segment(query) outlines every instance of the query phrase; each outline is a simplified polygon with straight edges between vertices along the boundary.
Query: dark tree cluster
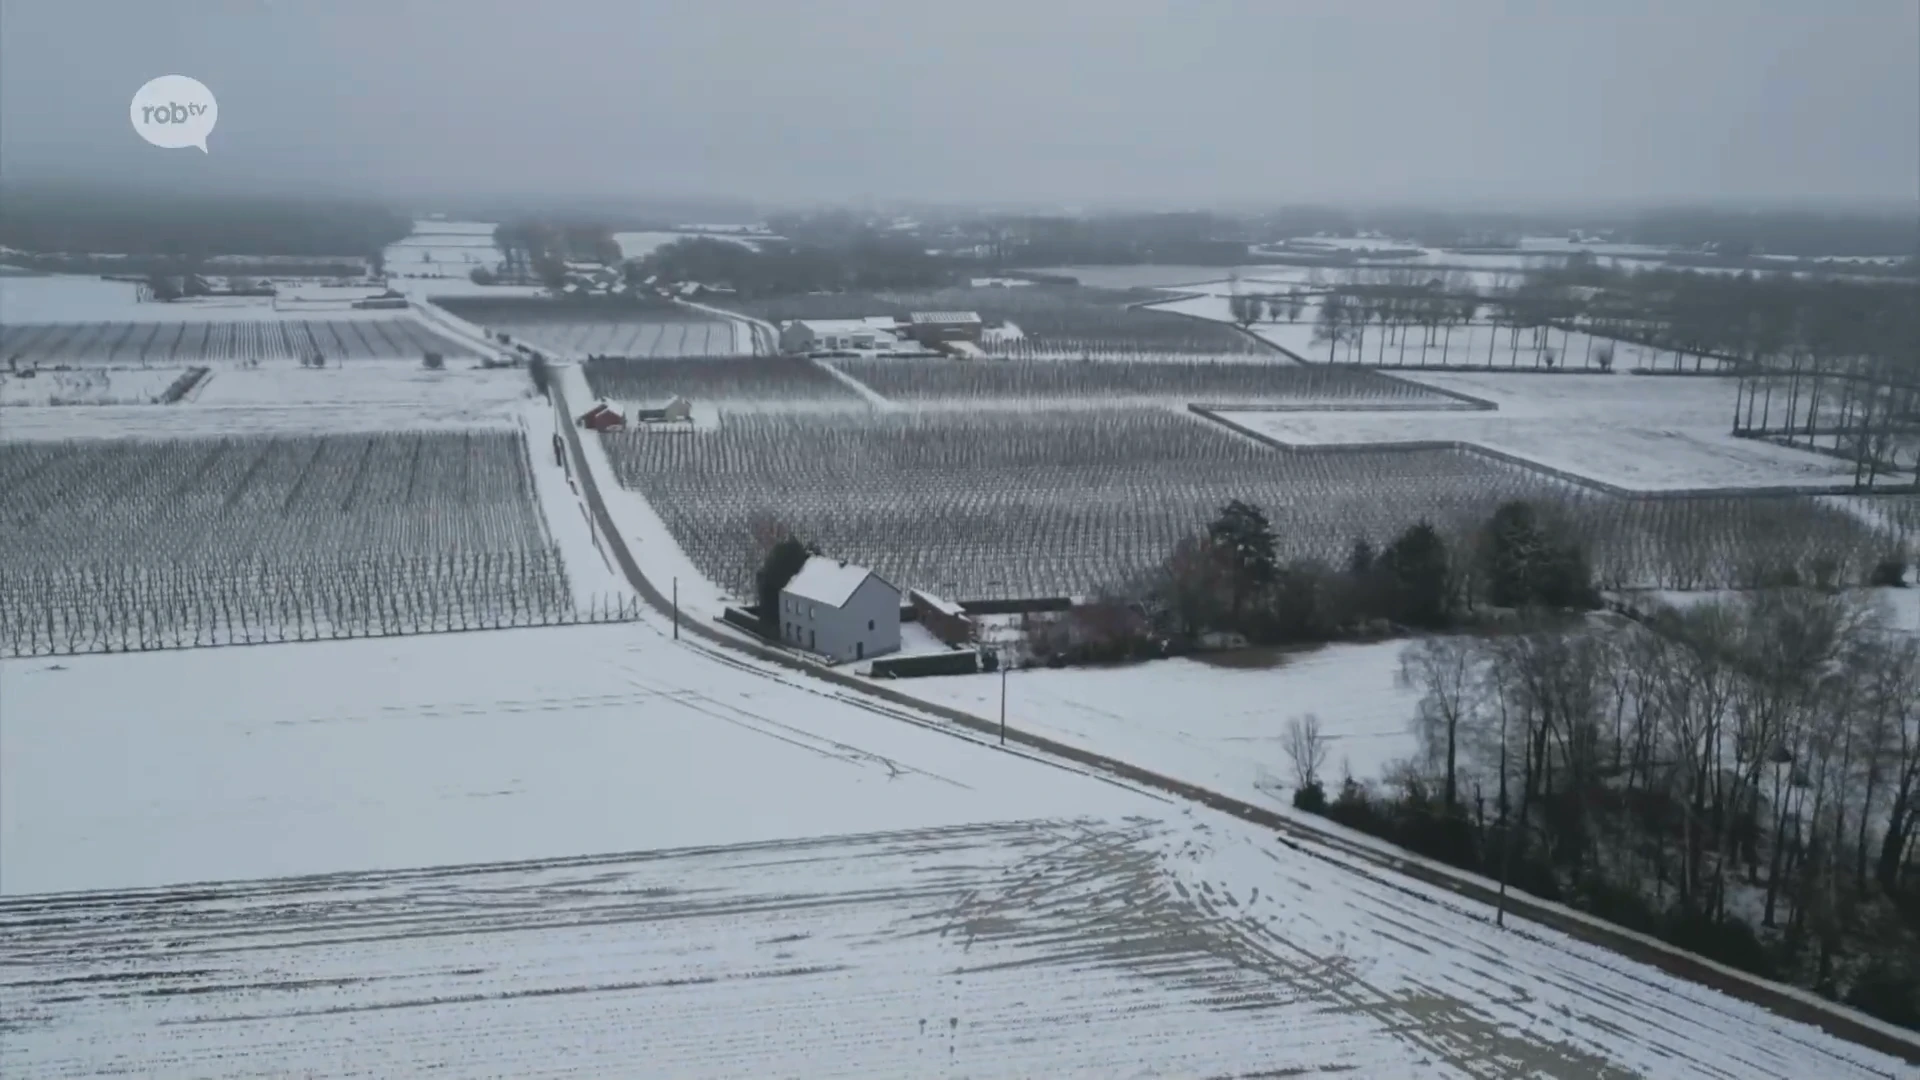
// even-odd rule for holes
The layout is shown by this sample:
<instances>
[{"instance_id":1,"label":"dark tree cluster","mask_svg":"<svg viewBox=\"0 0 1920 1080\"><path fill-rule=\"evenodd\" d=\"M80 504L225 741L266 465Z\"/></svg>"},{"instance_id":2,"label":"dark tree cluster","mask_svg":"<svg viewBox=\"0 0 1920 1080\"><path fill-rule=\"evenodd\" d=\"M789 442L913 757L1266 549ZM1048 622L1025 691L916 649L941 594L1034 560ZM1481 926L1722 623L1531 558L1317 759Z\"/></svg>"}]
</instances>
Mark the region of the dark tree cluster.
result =
<instances>
[{"instance_id":1,"label":"dark tree cluster","mask_svg":"<svg viewBox=\"0 0 1920 1080\"><path fill-rule=\"evenodd\" d=\"M492 283L539 283L558 290L565 282L565 263L575 261L617 266L622 262L621 251L609 228L604 225L569 221L525 220L496 225L493 236L494 244L505 256L499 269L485 272Z\"/></svg>"},{"instance_id":2,"label":"dark tree cluster","mask_svg":"<svg viewBox=\"0 0 1920 1080\"><path fill-rule=\"evenodd\" d=\"M1531 615L1509 631L1480 638L1436 637L1412 643L1402 655L1401 683L1421 694L1413 723L1421 751L1377 788L1348 778L1323 810L1335 820L1755 973L1794 982L1897 1023L1920 1028L1920 640L1888 626L1881 611L1845 592L1793 585L1624 619L1570 621Z\"/></svg>"},{"instance_id":3,"label":"dark tree cluster","mask_svg":"<svg viewBox=\"0 0 1920 1080\"><path fill-rule=\"evenodd\" d=\"M164 257L193 263L218 255L299 256L367 256L405 238L411 231L411 220L383 206L355 201L251 195L172 194L130 190L101 191L62 185L0 187L0 245L35 253L101 253Z\"/></svg>"},{"instance_id":4,"label":"dark tree cluster","mask_svg":"<svg viewBox=\"0 0 1920 1080\"><path fill-rule=\"evenodd\" d=\"M773 541L766 551L755 577L755 596L763 635L772 638L779 636L781 624L780 593L803 568L812 556L821 552L788 533Z\"/></svg>"},{"instance_id":5,"label":"dark tree cluster","mask_svg":"<svg viewBox=\"0 0 1920 1080\"><path fill-rule=\"evenodd\" d=\"M951 284L960 273L955 260L928 254L922 246L911 240L875 235L862 237L839 246L807 245L767 240L754 247L728 240L698 237L679 240L656 249L633 265L632 274L638 278L655 277L662 283L690 282L733 289L741 299L751 299L816 292L894 288L928 288Z\"/></svg>"},{"instance_id":6,"label":"dark tree cluster","mask_svg":"<svg viewBox=\"0 0 1920 1080\"><path fill-rule=\"evenodd\" d=\"M1839 256L1913 258L1920 249L1920 220L1911 215L1871 214L1844 214L1786 211L1732 211L1676 208L1641 212L1627 224L1628 235L1637 243L1707 249L1726 255L1765 253L1813 258Z\"/></svg>"},{"instance_id":7,"label":"dark tree cluster","mask_svg":"<svg viewBox=\"0 0 1920 1080\"><path fill-rule=\"evenodd\" d=\"M1460 551L1432 523L1421 521L1408 526L1379 551L1364 537L1355 541L1342 568L1311 559L1279 560L1277 539L1266 513L1247 503L1233 499L1201 533L1183 539L1143 584L1121 593L1150 613L1153 628L1179 647L1192 647L1210 633L1235 633L1256 644L1316 642L1391 632L1394 628L1442 630L1458 626L1479 605L1528 610L1590 610L1600 605L1583 548L1564 530L1546 524L1537 508L1519 500L1502 505Z\"/></svg>"},{"instance_id":8,"label":"dark tree cluster","mask_svg":"<svg viewBox=\"0 0 1920 1080\"><path fill-rule=\"evenodd\" d=\"M1048 217L1017 217L996 220L971 232L991 237L985 248L991 264L1005 266L1105 265L1148 263L1229 266L1248 261L1248 241L1243 224L1203 212L1098 215L1086 218Z\"/></svg>"}]
</instances>

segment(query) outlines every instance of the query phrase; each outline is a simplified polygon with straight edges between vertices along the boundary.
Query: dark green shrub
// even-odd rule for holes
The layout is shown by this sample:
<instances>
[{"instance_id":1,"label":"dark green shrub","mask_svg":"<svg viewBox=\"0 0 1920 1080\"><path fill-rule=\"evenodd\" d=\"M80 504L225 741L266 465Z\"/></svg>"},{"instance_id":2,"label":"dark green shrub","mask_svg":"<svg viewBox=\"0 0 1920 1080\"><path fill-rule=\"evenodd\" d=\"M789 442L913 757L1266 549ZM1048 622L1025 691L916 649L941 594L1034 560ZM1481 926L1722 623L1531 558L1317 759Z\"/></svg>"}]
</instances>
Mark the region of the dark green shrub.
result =
<instances>
[{"instance_id":1,"label":"dark green shrub","mask_svg":"<svg viewBox=\"0 0 1920 1080\"><path fill-rule=\"evenodd\" d=\"M1311 813L1324 815L1327 810L1327 802L1323 785L1317 780L1296 789L1293 798L1293 806L1297 809Z\"/></svg>"}]
</instances>

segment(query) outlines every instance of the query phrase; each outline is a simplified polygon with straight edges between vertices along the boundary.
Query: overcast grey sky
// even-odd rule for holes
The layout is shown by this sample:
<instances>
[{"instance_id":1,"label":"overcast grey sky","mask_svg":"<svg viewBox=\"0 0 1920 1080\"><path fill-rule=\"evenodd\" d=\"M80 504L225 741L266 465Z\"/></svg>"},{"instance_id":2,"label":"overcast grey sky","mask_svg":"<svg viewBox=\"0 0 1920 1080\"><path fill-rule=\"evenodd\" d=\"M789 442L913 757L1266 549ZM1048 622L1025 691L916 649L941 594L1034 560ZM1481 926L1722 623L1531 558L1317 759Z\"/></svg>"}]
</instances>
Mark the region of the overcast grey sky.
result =
<instances>
[{"instance_id":1,"label":"overcast grey sky","mask_svg":"<svg viewBox=\"0 0 1920 1080\"><path fill-rule=\"evenodd\" d=\"M435 0L0 0L0 176L73 175L217 183L261 182L390 195L430 192L745 196L763 200L1156 201L1184 205L1310 199L1434 202L1641 200L1920 200L1920 2L1899 0ZM212 87L221 108L210 154L146 147L127 122L128 99L149 77L191 74Z\"/></svg>"}]
</instances>

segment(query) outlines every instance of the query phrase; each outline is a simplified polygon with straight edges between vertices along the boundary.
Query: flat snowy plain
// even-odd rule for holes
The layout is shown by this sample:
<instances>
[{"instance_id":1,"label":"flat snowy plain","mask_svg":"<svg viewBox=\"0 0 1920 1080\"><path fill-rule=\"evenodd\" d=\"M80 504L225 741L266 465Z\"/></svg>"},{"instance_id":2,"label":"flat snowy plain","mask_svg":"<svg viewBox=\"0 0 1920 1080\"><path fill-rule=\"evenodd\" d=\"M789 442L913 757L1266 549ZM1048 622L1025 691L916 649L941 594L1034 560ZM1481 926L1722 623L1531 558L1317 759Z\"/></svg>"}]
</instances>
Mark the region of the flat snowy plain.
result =
<instances>
[{"instance_id":1,"label":"flat snowy plain","mask_svg":"<svg viewBox=\"0 0 1920 1080\"><path fill-rule=\"evenodd\" d=\"M650 623L0 664L0 1015L8 1020L0 1071L11 1077L132 1069L152 1076L493 1075L1220 1076L1224 1075L1857 1077L1903 1075L1897 1063L1609 954L1530 927L1498 932L1478 907L1287 844L1234 820L886 714L807 681L680 644Z\"/></svg>"},{"instance_id":2,"label":"flat snowy plain","mask_svg":"<svg viewBox=\"0 0 1920 1080\"><path fill-rule=\"evenodd\" d=\"M90 369L74 371L42 371L30 379L13 378L0 374L0 406L142 405L151 403L185 372L183 368L151 368L124 370Z\"/></svg>"},{"instance_id":3,"label":"flat snowy plain","mask_svg":"<svg viewBox=\"0 0 1920 1080\"><path fill-rule=\"evenodd\" d=\"M1259 805L1289 806L1295 778L1282 745L1288 718L1312 713L1319 718L1329 746L1322 781L1336 785L1345 771L1362 780L1377 779L1389 765L1417 753L1411 722L1419 694L1394 685L1405 640L1276 654L1271 666L1226 666L1185 658L1097 668L1012 670L1006 677L1006 716L1012 727L1132 763ZM920 698L997 720L1002 680L998 673L918 679L892 685Z\"/></svg>"}]
</instances>

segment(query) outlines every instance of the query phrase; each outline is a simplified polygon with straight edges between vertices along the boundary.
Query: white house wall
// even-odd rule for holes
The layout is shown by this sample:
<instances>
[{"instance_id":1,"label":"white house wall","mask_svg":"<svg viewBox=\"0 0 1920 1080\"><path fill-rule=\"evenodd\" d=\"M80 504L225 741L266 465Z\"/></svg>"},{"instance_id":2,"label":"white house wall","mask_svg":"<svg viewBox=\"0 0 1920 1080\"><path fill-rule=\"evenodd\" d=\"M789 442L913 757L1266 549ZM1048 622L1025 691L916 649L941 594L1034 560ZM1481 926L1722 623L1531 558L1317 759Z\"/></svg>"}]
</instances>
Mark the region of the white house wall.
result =
<instances>
[{"instance_id":1,"label":"white house wall","mask_svg":"<svg viewBox=\"0 0 1920 1080\"><path fill-rule=\"evenodd\" d=\"M823 655L837 664L894 652L900 649L900 593L882 580L870 575L839 608L783 592L781 602L782 639L791 645Z\"/></svg>"}]
</instances>

